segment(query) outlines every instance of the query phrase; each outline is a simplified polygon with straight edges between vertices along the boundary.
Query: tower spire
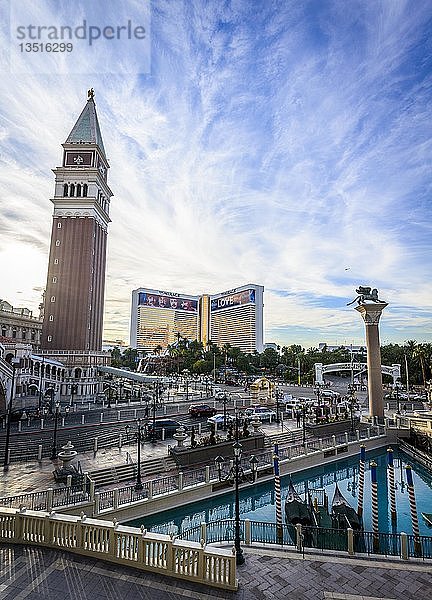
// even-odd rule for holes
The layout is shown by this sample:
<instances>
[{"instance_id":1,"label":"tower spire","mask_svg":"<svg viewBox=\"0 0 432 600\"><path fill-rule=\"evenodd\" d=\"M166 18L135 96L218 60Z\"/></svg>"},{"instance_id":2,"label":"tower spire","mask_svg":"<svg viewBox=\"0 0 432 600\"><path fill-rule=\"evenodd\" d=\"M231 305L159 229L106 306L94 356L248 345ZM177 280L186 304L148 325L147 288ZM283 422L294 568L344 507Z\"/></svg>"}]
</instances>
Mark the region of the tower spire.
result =
<instances>
[{"instance_id":1,"label":"tower spire","mask_svg":"<svg viewBox=\"0 0 432 600\"><path fill-rule=\"evenodd\" d=\"M103 141L99 125L94 98L94 89L92 88L87 91L87 102L66 140L65 144L96 144L99 148L103 156L106 157Z\"/></svg>"}]
</instances>

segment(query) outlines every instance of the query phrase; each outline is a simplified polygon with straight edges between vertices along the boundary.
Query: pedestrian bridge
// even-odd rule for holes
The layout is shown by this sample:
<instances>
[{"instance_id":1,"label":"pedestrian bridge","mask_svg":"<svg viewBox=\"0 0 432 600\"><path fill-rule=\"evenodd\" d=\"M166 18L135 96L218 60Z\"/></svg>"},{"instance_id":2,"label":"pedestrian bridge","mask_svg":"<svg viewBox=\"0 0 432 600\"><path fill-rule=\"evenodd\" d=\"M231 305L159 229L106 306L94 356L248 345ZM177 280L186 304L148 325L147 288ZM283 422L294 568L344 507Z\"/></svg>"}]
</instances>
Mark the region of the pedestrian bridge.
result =
<instances>
[{"instance_id":1,"label":"pedestrian bridge","mask_svg":"<svg viewBox=\"0 0 432 600\"><path fill-rule=\"evenodd\" d=\"M320 385L324 385L324 374L332 372L344 371L348 371L358 375L359 374L367 372L367 363L351 362L347 362L345 363L337 363L325 365L321 363L315 363L315 382ZM400 364L394 364L390 366L381 365L381 372L392 377L393 379L393 385L395 385L400 378L401 374L400 369Z\"/></svg>"},{"instance_id":2,"label":"pedestrian bridge","mask_svg":"<svg viewBox=\"0 0 432 600\"><path fill-rule=\"evenodd\" d=\"M162 376L154 376L146 375L142 373L132 372L128 370L113 367L101 366L98 368L99 372L109 374L113 376L141 383L168 383L171 381L170 378Z\"/></svg>"}]
</instances>

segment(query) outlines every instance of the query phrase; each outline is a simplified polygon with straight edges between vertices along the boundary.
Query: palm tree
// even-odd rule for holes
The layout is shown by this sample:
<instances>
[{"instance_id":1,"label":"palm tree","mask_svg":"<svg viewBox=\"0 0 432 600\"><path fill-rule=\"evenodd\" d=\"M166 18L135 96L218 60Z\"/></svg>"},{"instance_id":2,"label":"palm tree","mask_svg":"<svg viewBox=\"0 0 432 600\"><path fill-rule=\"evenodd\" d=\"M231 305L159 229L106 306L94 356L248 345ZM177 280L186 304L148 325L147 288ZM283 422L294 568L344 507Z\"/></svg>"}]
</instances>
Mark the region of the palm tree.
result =
<instances>
[{"instance_id":1,"label":"palm tree","mask_svg":"<svg viewBox=\"0 0 432 600\"><path fill-rule=\"evenodd\" d=\"M427 378L426 371L426 362L430 362L431 355L428 356L428 347L431 344L418 344L414 349L413 354L413 358L415 358L420 364L422 375L423 386L426 387Z\"/></svg>"}]
</instances>

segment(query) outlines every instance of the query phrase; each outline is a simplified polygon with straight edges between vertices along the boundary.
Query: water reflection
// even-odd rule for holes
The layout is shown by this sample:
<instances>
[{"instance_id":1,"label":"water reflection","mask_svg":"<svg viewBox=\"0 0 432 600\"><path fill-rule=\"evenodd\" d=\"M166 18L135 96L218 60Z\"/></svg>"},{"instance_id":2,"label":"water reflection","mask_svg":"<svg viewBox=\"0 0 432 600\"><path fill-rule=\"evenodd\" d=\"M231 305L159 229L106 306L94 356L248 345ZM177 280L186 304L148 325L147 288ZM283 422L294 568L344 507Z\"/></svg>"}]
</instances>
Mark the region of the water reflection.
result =
<instances>
[{"instance_id":1,"label":"water reflection","mask_svg":"<svg viewBox=\"0 0 432 600\"><path fill-rule=\"evenodd\" d=\"M202 522L210 523L234 517L234 492L229 493L189 505L183 505L174 510L167 511L131 522L134 525L144 525L146 529L156 532L177 534L182 531L199 526ZM295 489L303 497L310 491L319 497L319 489L326 493L331 504L336 481L342 493L350 502L353 507L357 510L358 474L358 458L352 458L293 474L292 478ZM413 468L414 481L421 535L432 535L432 531L421 517L421 512L432 512L432 474L406 455L395 451L395 471L397 514L397 531L412 532L408 497L404 471L405 465L409 463ZM365 530L372 530L369 462L373 459L377 463L379 515L379 527L381 532L396 532L391 522L388 497L387 466L386 450L382 450L367 453L365 469L364 511L363 516ZM240 513L242 519L247 518L257 521L275 522L275 504L273 483L269 482L255 485L240 491ZM281 482L283 504L288 492L288 477L282 477Z\"/></svg>"}]
</instances>

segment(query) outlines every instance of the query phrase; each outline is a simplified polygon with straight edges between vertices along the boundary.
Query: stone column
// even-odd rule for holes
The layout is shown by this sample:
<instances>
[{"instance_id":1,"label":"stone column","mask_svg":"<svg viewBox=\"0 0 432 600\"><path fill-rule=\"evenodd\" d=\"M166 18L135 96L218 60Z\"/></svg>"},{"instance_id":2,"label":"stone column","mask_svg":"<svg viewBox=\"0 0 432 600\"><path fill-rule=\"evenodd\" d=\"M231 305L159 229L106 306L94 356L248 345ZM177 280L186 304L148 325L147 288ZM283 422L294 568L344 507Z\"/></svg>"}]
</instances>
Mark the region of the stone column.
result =
<instances>
[{"instance_id":1,"label":"stone column","mask_svg":"<svg viewBox=\"0 0 432 600\"><path fill-rule=\"evenodd\" d=\"M366 335L367 358L368 378L369 414L373 417L384 417L384 411L381 366L381 358L380 349L379 330L378 326L382 311L387 306L387 302L373 302L369 303L363 303L355 308L361 315L365 323Z\"/></svg>"}]
</instances>

